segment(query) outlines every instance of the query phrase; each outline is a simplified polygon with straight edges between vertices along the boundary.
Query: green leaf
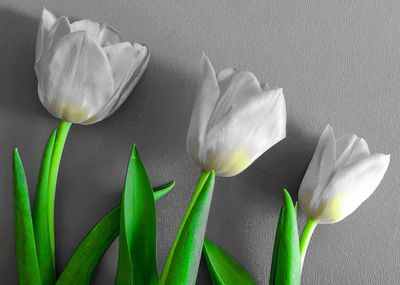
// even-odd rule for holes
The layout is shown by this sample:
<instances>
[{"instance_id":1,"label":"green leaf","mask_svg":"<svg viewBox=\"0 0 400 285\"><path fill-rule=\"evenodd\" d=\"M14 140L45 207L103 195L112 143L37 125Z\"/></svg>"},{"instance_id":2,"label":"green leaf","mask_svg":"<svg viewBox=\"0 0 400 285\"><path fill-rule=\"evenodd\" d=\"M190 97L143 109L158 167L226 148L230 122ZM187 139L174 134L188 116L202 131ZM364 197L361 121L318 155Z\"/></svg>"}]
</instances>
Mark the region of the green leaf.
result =
<instances>
[{"instance_id":1,"label":"green leaf","mask_svg":"<svg viewBox=\"0 0 400 285\"><path fill-rule=\"evenodd\" d=\"M120 225L120 206L117 206L102 219L95 226L81 242L74 252L56 283L56 285L90 285L93 274L100 260L116 237L119 235ZM175 185L174 181L162 186L154 189L154 201L157 201L168 193Z\"/></svg>"},{"instance_id":2,"label":"green leaf","mask_svg":"<svg viewBox=\"0 0 400 285\"><path fill-rule=\"evenodd\" d=\"M51 134L43 153L40 171L38 179L37 189L35 197L35 201L33 209L33 222L39 266L41 274L41 277L43 284L54 284L55 275L54 260L53 254L50 243L50 236L48 220L48 203L49 195L48 190L49 176L52 156L57 130L56 128Z\"/></svg>"},{"instance_id":3,"label":"green leaf","mask_svg":"<svg viewBox=\"0 0 400 285\"><path fill-rule=\"evenodd\" d=\"M300 284L301 273L300 269L301 265L300 258L299 240L296 215L296 209L289 194L285 188L283 192L284 200L278 223L275 240L273 254L270 277L270 285L295 285Z\"/></svg>"},{"instance_id":4,"label":"green leaf","mask_svg":"<svg viewBox=\"0 0 400 285\"><path fill-rule=\"evenodd\" d=\"M255 282L247 271L236 261L222 249L210 240L204 239L203 252L209 271L212 281L213 285L234 285L238 284L243 285L255 285Z\"/></svg>"},{"instance_id":5,"label":"green leaf","mask_svg":"<svg viewBox=\"0 0 400 285\"><path fill-rule=\"evenodd\" d=\"M13 171L14 193L14 223L15 235L16 257L18 279L19 285L41 285L40 273L36 251L35 240L31 214L28 188L24 168L17 149L15 149L13 156Z\"/></svg>"},{"instance_id":6,"label":"green leaf","mask_svg":"<svg viewBox=\"0 0 400 285\"><path fill-rule=\"evenodd\" d=\"M276 231L274 244L273 251L273 255L271 265L270 277L269 284L271 285L275 285L276 271L277 266L279 249L281 238L282 220L283 210L283 206L280 211L277 228Z\"/></svg>"},{"instance_id":7,"label":"green leaf","mask_svg":"<svg viewBox=\"0 0 400 285\"><path fill-rule=\"evenodd\" d=\"M41 167L38 182L36 196L33 213L33 221L39 265L41 273L41 277L42 285L52 285L55 283L56 275L55 252L54 225L54 214L56 187L59 168L64 147L70 127L73 123L61 120L58 127L51 134L43 154Z\"/></svg>"},{"instance_id":8,"label":"green leaf","mask_svg":"<svg viewBox=\"0 0 400 285\"><path fill-rule=\"evenodd\" d=\"M156 214L153 193L148 176L139 156L136 146L134 145L132 151L126 177L124 190L122 195L120 225L119 254L116 281L116 285L123 285L146 284L150 285L158 283L157 265L156 258Z\"/></svg>"},{"instance_id":9,"label":"green leaf","mask_svg":"<svg viewBox=\"0 0 400 285\"><path fill-rule=\"evenodd\" d=\"M154 187L153 193L154 197L154 201L157 201L163 197L171 191L175 186L175 181L172 181L162 186L155 188Z\"/></svg>"},{"instance_id":10,"label":"green leaf","mask_svg":"<svg viewBox=\"0 0 400 285\"><path fill-rule=\"evenodd\" d=\"M190 285L195 284L200 260L203 243L213 191L215 178L215 174L213 170L210 172L203 172L198 183L192 199L190 202L173 244L166 262L160 282L161 285Z\"/></svg>"}]
</instances>

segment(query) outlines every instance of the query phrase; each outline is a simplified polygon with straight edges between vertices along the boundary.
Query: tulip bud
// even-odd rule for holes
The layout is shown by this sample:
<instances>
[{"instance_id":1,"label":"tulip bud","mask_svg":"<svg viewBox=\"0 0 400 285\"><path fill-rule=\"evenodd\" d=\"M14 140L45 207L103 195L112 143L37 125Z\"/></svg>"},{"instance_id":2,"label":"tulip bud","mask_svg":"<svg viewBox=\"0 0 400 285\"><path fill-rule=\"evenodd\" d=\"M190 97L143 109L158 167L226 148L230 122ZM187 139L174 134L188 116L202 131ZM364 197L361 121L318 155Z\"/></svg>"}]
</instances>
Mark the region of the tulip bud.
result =
<instances>
[{"instance_id":1,"label":"tulip bud","mask_svg":"<svg viewBox=\"0 0 400 285\"><path fill-rule=\"evenodd\" d=\"M256 77L250 72L238 71L230 67L216 74L208 58L203 54L200 63L201 70L198 94L191 119L187 137L187 150L192 159L204 170L214 170L218 176L234 176L246 169L250 164L267 150L286 136L286 108L284 96L281 89L269 89L266 85L261 86Z\"/></svg>"},{"instance_id":2,"label":"tulip bud","mask_svg":"<svg viewBox=\"0 0 400 285\"><path fill-rule=\"evenodd\" d=\"M91 124L102 120L114 112L125 101L140 78L148 64L150 54L147 46L136 43L124 42L119 34L104 24L97 23L87 20L78 21L71 24L67 17L56 18L52 13L44 9L42 15L37 36L36 49L35 71L38 79L38 92L40 100L47 110L59 119L81 124Z\"/></svg>"},{"instance_id":3,"label":"tulip bud","mask_svg":"<svg viewBox=\"0 0 400 285\"><path fill-rule=\"evenodd\" d=\"M365 140L354 135L343 136L339 138L335 139L332 127L328 125L322 134L320 138L314 154L301 184L299 191L299 200L301 207L309 218L323 224L335 223L344 219L359 207L375 190L381 181L388 167L390 160L390 155L380 154L371 155L367 144Z\"/></svg>"}]
</instances>

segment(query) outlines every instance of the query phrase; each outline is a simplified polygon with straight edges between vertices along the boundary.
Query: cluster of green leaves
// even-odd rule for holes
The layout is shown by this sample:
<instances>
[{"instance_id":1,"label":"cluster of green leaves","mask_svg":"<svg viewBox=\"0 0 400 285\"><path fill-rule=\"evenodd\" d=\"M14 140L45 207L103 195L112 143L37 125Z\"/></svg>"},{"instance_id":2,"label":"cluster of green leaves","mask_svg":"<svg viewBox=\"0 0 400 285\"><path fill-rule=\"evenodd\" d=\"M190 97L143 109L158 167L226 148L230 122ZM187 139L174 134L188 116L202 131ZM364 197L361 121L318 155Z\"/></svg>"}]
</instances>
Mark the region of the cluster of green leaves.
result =
<instances>
[{"instance_id":1,"label":"cluster of green leaves","mask_svg":"<svg viewBox=\"0 0 400 285\"><path fill-rule=\"evenodd\" d=\"M57 281L55 281L55 274L54 251L51 245L51 234L48 225L49 212L47 206L46 199L52 198L47 188L48 184L52 155L57 131L53 131L44 151L39 178L37 195L35 200L33 216L31 212L28 187L23 164L17 149L14 150L13 159L14 205L14 211L17 270L19 285L70 284L90 284L91 278L99 261L121 230L123 231L120 242L121 246L117 281L121 280L119 284L153 284L146 281L135 282L133 278L147 278L148 269L156 270L155 250L155 209L154 202L168 193L174 187L175 181L153 190L135 147L133 149L128 168L121 206L117 206L109 213L93 228L76 249ZM129 283L123 278L130 275L133 283ZM154 279L156 283L158 279L155 271ZM149 240L154 246L149 246ZM145 265L143 261L149 261ZM152 267L147 265L153 263ZM147 218L142 219L143 215Z\"/></svg>"},{"instance_id":2,"label":"cluster of green leaves","mask_svg":"<svg viewBox=\"0 0 400 285\"><path fill-rule=\"evenodd\" d=\"M210 240L204 238L213 192L215 177L215 172L202 172L199 181L172 246L160 279L157 272L156 251L156 215L155 202L174 188L174 181L153 191L147 174L136 147L134 146L129 160L121 203L100 220L77 247L57 280L55 274L55 257L51 239L54 233L49 231L49 218L48 199L52 197L48 188L52 157L57 131L53 131L44 151L38 184L37 194L32 215L30 205L28 187L22 161L16 148L13 155L14 207L17 270L19 285L48 285L52 284L63 285L89 285L98 263L113 241L119 236L119 252L117 273L115 284L127 285L140 284L184 285L195 284L202 248L213 285L256 284L248 272L228 254ZM288 192L284 190L284 201L280 214L275 239L270 277L270 285L281 284L288 285L300 284L300 265L299 242L295 208Z\"/></svg>"}]
</instances>

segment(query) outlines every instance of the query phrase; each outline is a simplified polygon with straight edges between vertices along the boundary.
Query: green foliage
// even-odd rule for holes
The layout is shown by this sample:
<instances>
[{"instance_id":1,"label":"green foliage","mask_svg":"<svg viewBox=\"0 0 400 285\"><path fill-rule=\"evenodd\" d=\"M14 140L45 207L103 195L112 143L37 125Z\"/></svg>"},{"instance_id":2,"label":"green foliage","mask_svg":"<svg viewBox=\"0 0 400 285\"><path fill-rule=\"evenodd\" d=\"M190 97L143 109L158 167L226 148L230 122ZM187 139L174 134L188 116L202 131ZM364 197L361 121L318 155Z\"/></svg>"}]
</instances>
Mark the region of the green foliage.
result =
<instances>
[{"instance_id":1,"label":"green foliage","mask_svg":"<svg viewBox=\"0 0 400 285\"><path fill-rule=\"evenodd\" d=\"M205 239L203 247L203 252L212 281L213 285L234 285L238 284L245 285L255 285L254 281L248 272L236 261L221 248L211 241L207 239Z\"/></svg>"},{"instance_id":2,"label":"green foliage","mask_svg":"<svg viewBox=\"0 0 400 285\"><path fill-rule=\"evenodd\" d=\"M120 225L120 206L117 206L98 222L95 226L81 242L74 252L56 283L56 285L90 285L93 274L100 260L116 237L119 235ZM171 191L175 187L175 182L171 182L163 186L154 189L154 201L157 201Z\"/></svg>"},{"instance_id":3,"label":"green foliage","mask_svg":"<svg viewBox=\"0 0 400 285\"><path fill-rule=\"evenodd\" d=\"M55 276L55 266L54 255L51 248L51 241L49 227L48 209L49 197L48 186L52 155L57 132L56 128L51 134L43 153L37 188L33 210L33 223L38 259L42 282L44 284L54 284Z\"/></svg>"},{"instance_id":4,"label":"green foliage","mask_svg":"<svg viewBox=\"0 0 400 285\"><path fill-rule=\"evenodd\" d=\"M167 259L161 279L159 284L166 285L190 285L195 284L200 260L203 243L213 191L215 178L215 174L212 170L211 172L202 172L201 176L195 191L176 236Z\"/></svg>"},{"instance_id":5,"label":"green foliage","mask_svg":"<svg viewBox=\"0 0 400 285\"><path fill-rule=\"evenodd\" d=\"M153 193L150 182L144 167L140 159L136 146L134 146L131 155L128 167L122 198L120 216L120 225L119 254L116 280L116 284L121 285L147 284L149 285L158 283L158 279L156 257L156 214Z\"/></svg>"},{"instance_id":6,"label":"green foliage","mask_svg":"<svg viewBox=\"0 0 400 285\"><path fill-rule=\"evenodd\" d=\"M293 285L300 284L301 272L300 268L301 266L300 257L299 240L296 215L296 207L293 203L289 193L284 188L283 192L284 202L280 212L276 233L274 245L269 284L272 285Z\"/></svg>"},{"instance_id":7,"label":"green foliage","mask_svg":"<svg viewBox=\"0 0 400 285\"><path fill-rule=\"evenodd\" d=\"M17 149L15 149L13 156L13 172L14 194L14 220L15 236L16 256L18 280L20 285L40 285L41 283L40 272L37 255L31 212L27 182L22 162Z\"/></svg>"}]
</instances>

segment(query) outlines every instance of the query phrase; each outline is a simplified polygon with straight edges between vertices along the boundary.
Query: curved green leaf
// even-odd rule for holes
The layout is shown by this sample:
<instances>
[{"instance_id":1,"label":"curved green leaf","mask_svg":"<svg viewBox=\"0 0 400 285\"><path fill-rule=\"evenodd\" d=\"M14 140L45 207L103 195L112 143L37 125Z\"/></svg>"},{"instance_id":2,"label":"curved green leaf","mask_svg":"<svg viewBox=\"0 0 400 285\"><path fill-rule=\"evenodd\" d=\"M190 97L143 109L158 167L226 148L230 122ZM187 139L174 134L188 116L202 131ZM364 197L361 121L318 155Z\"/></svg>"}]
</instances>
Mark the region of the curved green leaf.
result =
<instances>
[{"instance_id":1,"label":"curved green leaf","mask_svg":"<svg viewBox=\"0 0 400 285\"><path fill-rule=\"evenodd\" d=\"M96 225L81 242L74 252L56 283L56 285L90 285L93 274L100 260L115 239L119 235L120 225L120 206L118 205L96 224ZM174 188L175 182L173 181L165 185L154 189L154 202L165 196L168 192Z\"/></svg>"},{"instance_id":2,"label":"curved green leaf","mask_svg":"<svg viewBox=\"0 0 400 285\"><path fill-rule=\"evenodd\" d=\"M37 256L33 226L30 205L28 189L24 168L17 149L15 149L13 155L13 172L14 194L14 222L15 236L16 256L18 281L20 285L41 285L40 272Z\"/></svg>"},{"instance_id":3,"label":"curved green leaf","mask_svg":"<svg viewBox=\"0 0 400 285\"><path fill-rule=\"evenodd\" d=\"M301 264L300 259L299 238L298 234L296 214L296 209L289 194L285 188L283 191L284 202L281 211L278 223L274 246L269 285L293 285L300 284L300 268Z\"/></svg>"},{"instance_id":4,"label":"curved green leaf","mask_svg":"<svg viewBox=\"0 0 400 285\"><path fill-rule=\"evenodd\" d=\"M33 222L39 266L41 274L41 277L43 284L53 284L55 277L53 251L52 253L50 242L50 235L48 221L48 201L49 195L48 190L49 176L52 156L57 130L56 128L51 134L44 150L38 180L37 188L33 210Z\"/></svg>"},{"instance_id":5,"label":"curved green leaf","mask_svg":"<svg viewBox=\"0 0 400 285\"><path fill-rule=\"evenodd\" d=\"M154 201L157 201L163 197L171 191L175 186L175 181L172 181L164 185L153 189Z\"/></svg>"},{"instance_id":6,"label":"curved green leaf","mask_svg":"<svg viewBox=\"0 0 400 285\"><path fill-rule=\"evenodd\" d=\"M158 280L156 256L156 213L153 193L148 176L139 156L136 146L134 144L129 163L126 177L124 190L122 195L120 225L119 254L116 280L115 284L120 285L149 284L147 285L157 284Z\"/></svg>"},{"instance_id":7,"label":"curved green leaf","mask_svg":"<svg viewBox=\"0 0 400 285\"><path fill-rule=\"evenodd\" d=\"M189 205L172 246L169 255L167 259L161 279L159 284L178 285L190 285L195 284L200 260L203 243L213 191L215 178L215 171L203 172L198 183L192 199Z\"/></svg>"},{"instance_id":8,"label":"curved green leaf","mask_svg":"<svg viewBox=\"0 0 400 285\"><path fill-rule=\"evenodd\" d=\"M254 281L248 272L236 261L222 249L210 240L204 239L203 252L212 281L213 285L234 285L238 284L243 285L255 285Z\"/></svg>"}]
</instances>

